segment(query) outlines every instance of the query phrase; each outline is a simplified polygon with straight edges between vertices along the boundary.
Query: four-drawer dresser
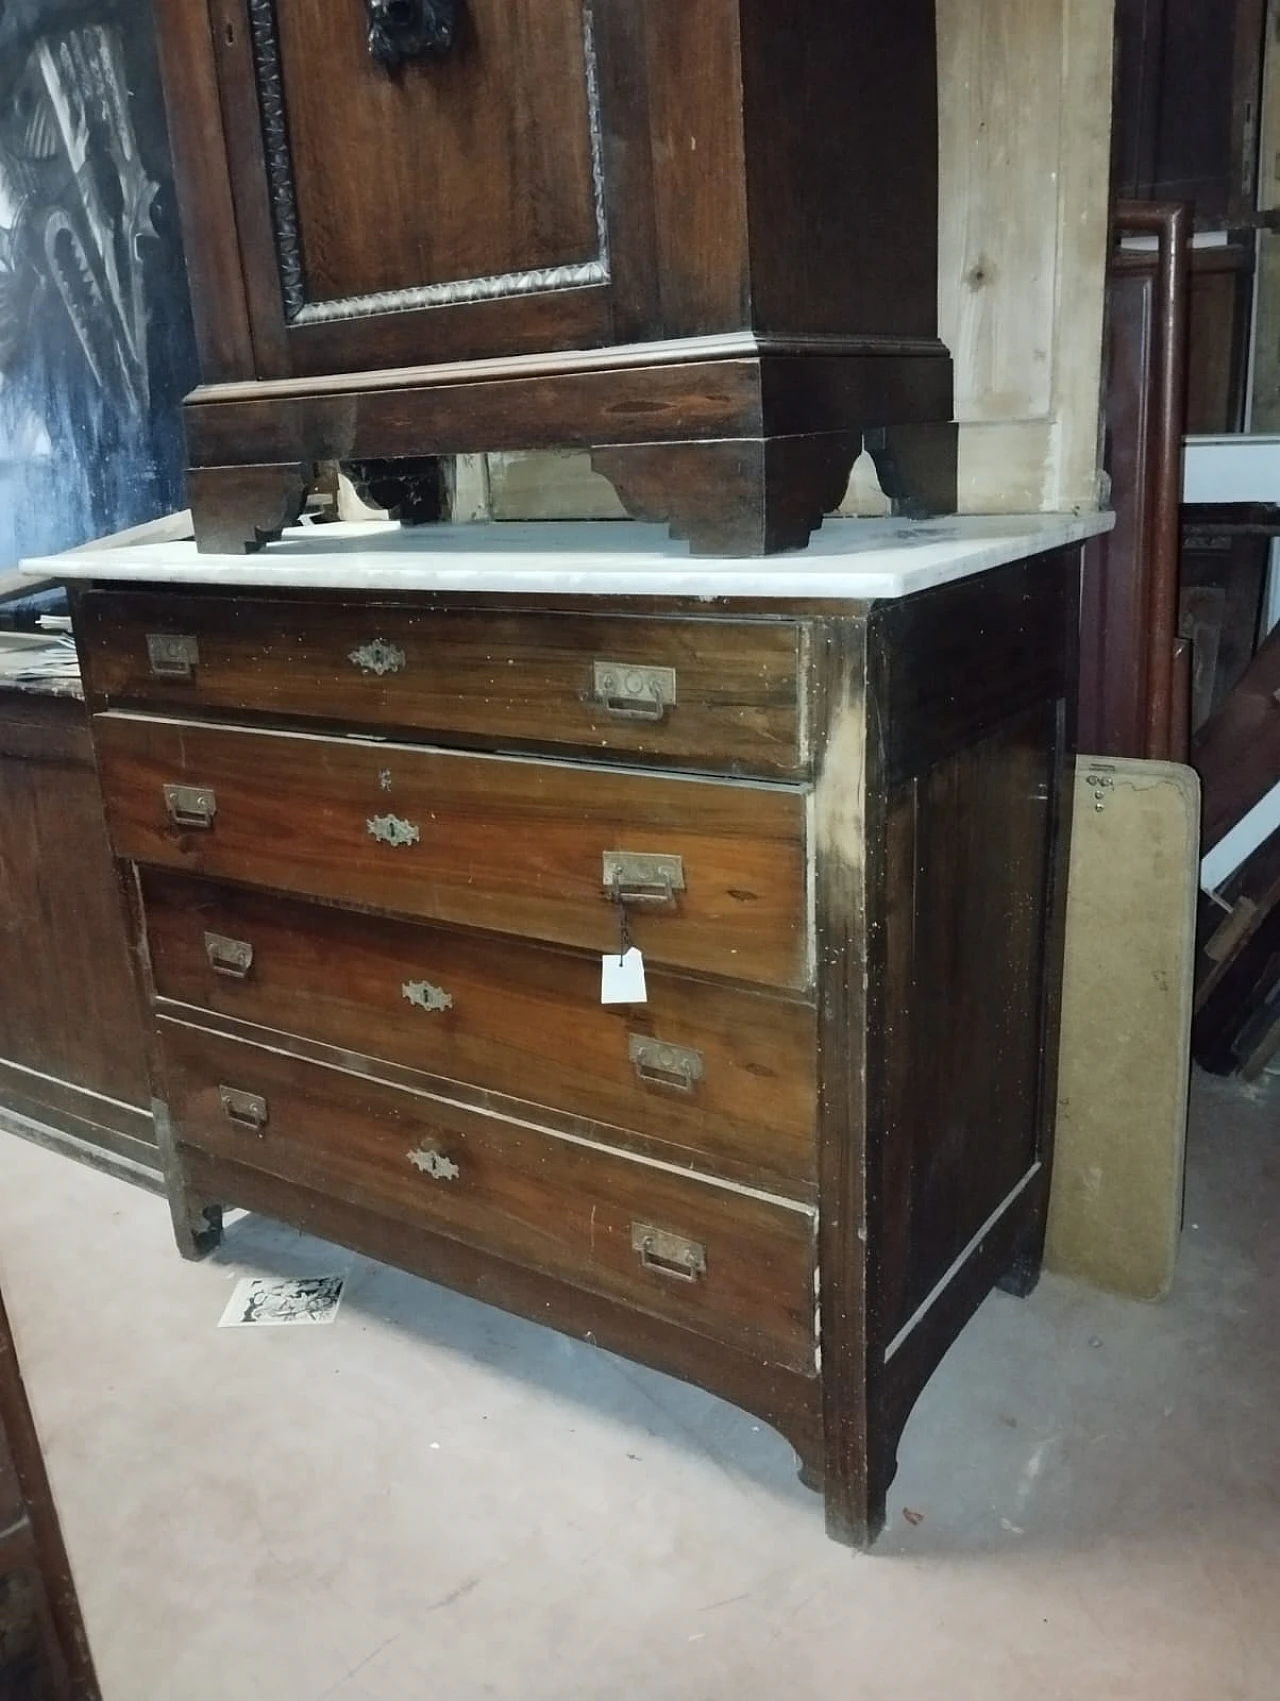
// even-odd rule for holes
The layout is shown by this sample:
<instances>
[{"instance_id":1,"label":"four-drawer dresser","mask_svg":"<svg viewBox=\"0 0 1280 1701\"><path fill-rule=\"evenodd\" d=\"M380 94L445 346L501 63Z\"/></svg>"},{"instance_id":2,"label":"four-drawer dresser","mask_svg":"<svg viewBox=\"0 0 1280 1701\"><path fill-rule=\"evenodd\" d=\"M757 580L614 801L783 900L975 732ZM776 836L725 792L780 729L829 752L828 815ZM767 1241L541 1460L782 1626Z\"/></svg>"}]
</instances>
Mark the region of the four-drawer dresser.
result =
<instances>
[{"instance_id":1,"label":"four-drawer dresser","mask_svg":"<svg viewBox=\"0 0 1280 1701\"><path fill-rule=\"evenodd\" d=\"M447 528L409 549L396 528L367 528L344 553L342 526L292 535L249 563L170 546L75 557L75 619L110 835L132 897L135 952L154 1012L155 1109L178 1241L191 1257L217 1243L223 1205L258 1210L695 1382L758 1414L790 1438L840 1540L865 1546L882 1526L901 1430L921 1388L965 1321L997 1282L1026 1292L1040 1269L1052 1137L1080 540L1090 525L1034 520L986 534L971 521L884 530L829 525L824 556L777 564L767 593L661 543L668 569L640 596L642 557L600 554L596 568L538 580L536 545L492 545L509 569L489 577ZM880 575L859 563L878 536Z\"/></svg>"}]
</instances>

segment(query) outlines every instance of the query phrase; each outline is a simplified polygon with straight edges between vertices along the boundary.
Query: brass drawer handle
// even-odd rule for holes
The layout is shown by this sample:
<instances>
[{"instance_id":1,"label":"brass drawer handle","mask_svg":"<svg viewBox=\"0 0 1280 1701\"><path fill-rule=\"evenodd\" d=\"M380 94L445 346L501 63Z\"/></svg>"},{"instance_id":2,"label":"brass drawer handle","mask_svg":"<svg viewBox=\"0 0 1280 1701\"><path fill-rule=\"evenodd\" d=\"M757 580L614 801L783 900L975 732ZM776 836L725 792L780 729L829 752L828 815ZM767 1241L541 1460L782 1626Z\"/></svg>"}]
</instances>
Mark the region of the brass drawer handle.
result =
<instances>
[{"instance_id":1,"label":"brass drawer handle","mask_svg":"<svg viewBox=\"0 0 1280 1701\"><path fill-rule=\"evenodd\" d=\"M629 1056L639 1080L647 1085L659 1086L686 1094L692 1093L705 1074L704 1056L695 1049L675 1046L645 1036L631 1035L629 1039Z\"/></svg>"},{"instance_id":2,"label":"brass drawer handle","mask_svg":"<svg viewBox=\"0 0 1280 1701\"><path fill-rule=\"evenodd\" d=\"M677 701L677 676L674 669L597 660L594 664L594 697L607 713L618 719L660 723Z\"/></svg>"},{"instance_id":3,"label":"brass drawer handle","mask_svg":"<svg viewBox=\"0 0 1280 1701\"><path fill-rule=\"evenodd\" d=\"M403 671L407 664L406 654L400 647L380 638L357 648L349 653L349 661L362 672L376 676L380 678Z\"/></svg>"},{"instance_id":4,"label":"brass drawer handle","mask_svg":"<svg viewBox=\"0 0 1280 1701\"><path fill-rule=\"evenodd\" d=\"M445 1012L453 1008L454 999L446 990L426 981L404 983L401 990L404 998L416 1008L428 1013Z\"/></svg>"},{"instance_id":5,"label":"brass drawer handle","mask_svg":"<svg viewBox=\"0 0 1280 1701\"><path fill-rule=\"evenodd\" d=\"M681 856L640 854L621 852L605 852L603 856L603 884L610 897L617 902L639 906L665 907L674 904L675 894L684 890L686 886L683 861Z\"/></svg>"},{"instance_id":6,"label":"brass drawer handle","mask_svg":"<svg viewBox=\"0 0 1280 1701\"><path fill-rule=\"evenodd\" d=\"M641 1223L632 1223L632 1246L644 1268L677 1280L692 1283L707 1275L707 1248L702 1244Z\"/></svg>"},{"instance_id":7,"label":"brass drawer handle","mask_svg":"<svg viewBox=\"0 0 1280 1701\"><path fill-rule=\"evenodd\" d=\"M407 1154L409 1162L421 1173L436 1181L457 1181L461 1173L459 1165L442 1152L425 1145Z\"/></svg>"},{"instance_id":8,"label":"brass drawer handle","mask_svg":"<svg viewBox=\"0 0 1280 1701\"><path fill-rule=\"evenodd\" d=\"M254 958L254 947L250 942L238 940L206 930L204 934L204 942L207 958L212 971L228 978L243 980L248 977Z\"/></svg>"},{"instance_id":9,"label":"brass drawer handle","mask_svg":"<svg viewBox=\"0 0 1280 1701\"><path fill-rule=\"evenodd\" d=\"M266 1128L269 1118L267 1101L263 1097L221 1084L219 1091L222 1108L227 1119L235 1125L261 1135Z\"/></svg>"},{"instance_id":10,"label":"brass drawer handle","mask_svg":"<svg viewBox=\"0 0 1280 1701\"><path fill-rule=\"evenodd\" d=\"M165 784L162 790L167 811L174 825L197 830L211 830L217 810L216 794L211 789L171 784Z\"/></svg>"},{"instance_id":11,"label":"brass drawer handle","mask_svg":"<svg viewBox=\"0 0 1280 1701\"><path fill-rule=\"evenodd\" d=\"M192 681L199 662L198 640L193 635L171 634L146 634L146 644L151 674L155 677L173 680Z\"/></svg>"},{"instance_id":12,"label":"brass drawer handle","mask_svg":"<svg viewBox=\"0 0 1280 1701\"><path fill-rule=\"evenodd\" d=\"M414 845L420 842L420 830L416 824L392 815L387 815L368 819L367 824L368 833L378 842L396 848Z\"/></svg>"}]
</instances>

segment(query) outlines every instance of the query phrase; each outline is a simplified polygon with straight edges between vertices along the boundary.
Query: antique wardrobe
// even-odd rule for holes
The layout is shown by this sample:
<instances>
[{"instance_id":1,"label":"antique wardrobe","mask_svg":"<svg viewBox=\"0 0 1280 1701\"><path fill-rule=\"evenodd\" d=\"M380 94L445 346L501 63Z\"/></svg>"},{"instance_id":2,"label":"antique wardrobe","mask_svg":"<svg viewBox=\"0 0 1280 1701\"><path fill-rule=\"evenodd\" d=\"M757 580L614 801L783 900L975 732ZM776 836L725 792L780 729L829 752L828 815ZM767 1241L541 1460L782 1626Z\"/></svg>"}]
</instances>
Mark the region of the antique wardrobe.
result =
<instances>
[{"instance_id":1,"label":"antique wardrobe","mask_svg":"<svg viewBox=\"0 0 1280 1701\"><path fill-rule=\"evenodd\" d=\"M201 549L253 549L296 515L318 462L340 461L400 518L432 519L439 509L438 455L558 447L586 448L634 516L664 521L699 552L754 555L801 545L839 500L863 443L876 454L885 488L905 507L949 513L956 497L951 364L936 327L938 109L933 0L331 0L168 0L156 9L204 380L186 405L191 497Z\"/></svg>"}]
</instances>

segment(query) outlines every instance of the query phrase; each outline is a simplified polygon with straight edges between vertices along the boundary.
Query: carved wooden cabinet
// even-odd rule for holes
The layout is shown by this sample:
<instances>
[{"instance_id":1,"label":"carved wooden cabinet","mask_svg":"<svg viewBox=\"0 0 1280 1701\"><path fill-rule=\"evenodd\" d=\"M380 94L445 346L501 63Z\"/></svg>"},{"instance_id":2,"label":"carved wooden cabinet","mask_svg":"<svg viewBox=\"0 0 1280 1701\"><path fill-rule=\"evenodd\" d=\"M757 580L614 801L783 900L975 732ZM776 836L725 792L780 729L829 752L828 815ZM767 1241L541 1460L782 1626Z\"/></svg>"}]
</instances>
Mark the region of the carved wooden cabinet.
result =
<instances>
[{"instance_id":1,"label":"carved wooden cabinet","mask_svg":"<svg viewBox=\"0 0 1280 1701\"><path fill-rule=\"evenodd\" d=\"M75 615L110 834L135 898L134 924L155 1014L157 1118L179 1244L192 1256L216 1242L224 1204L263 1211L703 1385L758 1414L790 1437L840 1539L866 1544L881 1525L900 1432L917 1394L966 1319L999 1278L1026 1289L1038 1273L1051 1154L1080 533L1069 522L1031 522L1029 534L984 545L991 570L914 594L866 600L885 576L852 574L865 595L822 593L822 557L775 567L768 597L718 594L710 576L678 596L616 594L648 576L620 553L583 572L593 596L431 588L486 579L471 535L412 549L395 528L341 542L343 527L297 536L244 565L159 548L75 556ZM647 984L604 1004L601 972L630 942L644 954ZM509 582L538 568L519 540L502 545ZM952 524L924 559L949 554Z\"/></svg>"},{"instance_id":2,"label":"carved wooden cabinet","mask_svg":"<svg viewBox=\"0 0 1280 1701\"><path fill-rule=\"evenodd\" d=\"M936 329L937 114L934 0L641 0L165 0L157 15L205 383L187 402L191 496L201 548L238 551L261 544L297 512L317 462L341 461L403 519L437 517L431 456L561 446L588 449L634 516L665 520L699 552L758 555L801 544L839 500L864 440L895 499L950 512L956 491L951 366Z\"/></svg>"}]
</instances>

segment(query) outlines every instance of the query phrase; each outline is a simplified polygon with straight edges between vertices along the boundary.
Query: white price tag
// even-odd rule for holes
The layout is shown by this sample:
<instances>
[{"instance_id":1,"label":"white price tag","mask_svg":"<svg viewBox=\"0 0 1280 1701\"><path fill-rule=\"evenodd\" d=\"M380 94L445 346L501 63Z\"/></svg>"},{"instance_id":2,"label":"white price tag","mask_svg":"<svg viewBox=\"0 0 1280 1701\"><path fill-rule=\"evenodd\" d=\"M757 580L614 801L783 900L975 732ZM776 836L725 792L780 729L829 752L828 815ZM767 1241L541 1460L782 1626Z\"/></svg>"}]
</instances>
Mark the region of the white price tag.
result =
<instances>
[{"instance_id":1,"label":"white price tag","mask_svg":"<svg viewBox=\"0 0 1280 1701\"><path fill-rule=\"evenodd\" d=\"M612 952L602 958L602 975L601 1004L642 1004L648 1002L643 954L638 948L632 947L622 956Z\"/></svg>"}]
</instances>

